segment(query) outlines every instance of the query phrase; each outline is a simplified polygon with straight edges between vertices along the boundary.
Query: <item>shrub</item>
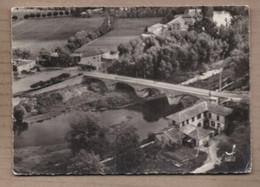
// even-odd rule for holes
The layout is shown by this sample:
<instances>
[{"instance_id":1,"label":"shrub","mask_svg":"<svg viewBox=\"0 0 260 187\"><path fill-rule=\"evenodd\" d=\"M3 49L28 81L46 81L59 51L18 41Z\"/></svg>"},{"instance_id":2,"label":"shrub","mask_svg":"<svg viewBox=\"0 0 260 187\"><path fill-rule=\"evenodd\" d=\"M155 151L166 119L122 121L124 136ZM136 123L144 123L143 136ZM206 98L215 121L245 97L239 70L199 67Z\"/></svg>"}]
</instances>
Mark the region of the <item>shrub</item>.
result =
<instances>
[{"instance_id":1,"label":"shrub","mask_svg":"<svg viewBox=\"0 0 260 187\"><path fill-rule=\"evenodd\" d=\"M24 112L20 106L16 106L15 108L14 106L13 115L16 120L16 121L21 122L23 121L24 116Z\"/></svg>"},{"instance_id":2,"label":"shrub","mask_svg":"<svg viewBox=\"0 0 260 187\"><path fill-rule=\"evenodd\" d=\"M65 13L65 15L69 15L69 11L66 10Z\"/></svg>"},{"instance_id":3,"label":"shrub","mask_svg":"<svg viewBox=\"0 0 260 187\"><path fill-rule=\"evenodd\" d=\"M41 15L40 13L37 13L36 16L37 17L39 18Z\"/></svg>"},{"instance_id":4,"label":"shrub","mask_svg":"<svg viewBox=\"0 0 260 187\"><path fill-rule=\"evenodd\" d=\"M24 19L28 19L29 17L30 16L26 14L25 16L24 14Z\"/></svg>"},{"instance_id":5,"label":"shrub","mask_svg":"<svg viewBox=\"0 0 260 187\"><path fill-rule=\"evenodd\" d=\"M19 18L16 16L12 16L13 21L14 20L17 20Z\"/></svg>"},{"instance_id":6,"label":"shrub","mask_svg":"<svg viewBox=\"0 0 260 187\"><path fill-rule=\"evenodd\" d=\"M49 16L52 16L52 14L53 13L49 12L48 11L47 16L51 17Z\"/></svg>"},{"instance_id":7,"label":"shrub","mask_svg":"<svg viewBox=\"0 0 260 187\"><path fill-rule=\"evenodd\" d=\"M58 13L61 15L61 17L64 13L62 11Z\"/></svg>"},{"instance_id":8,"label":"shrub","mask_svg":"<svg viewBox=\"0 0 260 187\"><path fill-rule=\"evenodd\" d=\"M54 12L53 14L54 16L58 16L58 12Z\"/></svg>"}]
</instances>

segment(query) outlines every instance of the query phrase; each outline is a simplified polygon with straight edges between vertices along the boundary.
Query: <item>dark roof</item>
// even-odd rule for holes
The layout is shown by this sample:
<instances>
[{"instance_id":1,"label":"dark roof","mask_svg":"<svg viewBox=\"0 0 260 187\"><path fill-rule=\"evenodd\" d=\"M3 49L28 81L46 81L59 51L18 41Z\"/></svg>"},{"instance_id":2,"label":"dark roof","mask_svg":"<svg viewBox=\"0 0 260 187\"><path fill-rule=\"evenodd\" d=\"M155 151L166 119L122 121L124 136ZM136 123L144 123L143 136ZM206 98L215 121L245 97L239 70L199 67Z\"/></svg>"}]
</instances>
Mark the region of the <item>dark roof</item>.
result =
<instances>
[{"instance_id":1,"label":"dark roof","mask_svg":"<svg viewBox=\"0 0 260 187\"><path fill-rule=\"evenodd\" d=\"M204 102L199 103L192 106L181 111L168 116L166 117L169 119L178 122L178 123L186 120L196 116L206 111L208 111L216 114L222 116L226 116L232 113L233 110L229 108L225 107L221 105L215 104L208 102L204 101Z\"/></svg>"},{"instance_id":2,"label":"dark roof","mask_svg":"<svg viewBox=\"0 0 260 187\"><path fill-rule=\"evenodd\" d=\"M183 138L183 134L177 129L173 127L172 128L168 128L163 130L162 132L156 134L162 134L166 136L171 140L174 142L177 142Z\"/></svg>"},{"instance_id":3,"label":"dark roof","mask_svg":"<svg viewBox=\"0 0 260 187\"><path fill-rule=\"evenodd\" d=\"M172 128L166 131L164 131L164 134L170 139L174 142L178 142L179 140L183 138L183 137L182 133L177 130L178 129Z\"/></svg>"},{"instance_id":4,"label":"dark roof","mask_svg":"<svg viewBox=\"0 0 260 187\"><path fill-rule=\"evenodd\" d=\"M231 114L233 110L233 109L225 107L221 105L215 104L209 102L207 103L208 107L208 111L209 111L218 115L223 116L227 116Z\"/></svg>"},{"instance_id":5,"label":"dark roof","mask_svg":"<svg viewBox=\"0 0 260 187\"><path fill-rule=\"evenodd\" d=\"M78 54L80 54L81 57L86 57L93 56L105 53L101 50L97 50L93 49L94 50L89 50L79 53L72 54L75 56Z\"/></svg>"}]
</instances>

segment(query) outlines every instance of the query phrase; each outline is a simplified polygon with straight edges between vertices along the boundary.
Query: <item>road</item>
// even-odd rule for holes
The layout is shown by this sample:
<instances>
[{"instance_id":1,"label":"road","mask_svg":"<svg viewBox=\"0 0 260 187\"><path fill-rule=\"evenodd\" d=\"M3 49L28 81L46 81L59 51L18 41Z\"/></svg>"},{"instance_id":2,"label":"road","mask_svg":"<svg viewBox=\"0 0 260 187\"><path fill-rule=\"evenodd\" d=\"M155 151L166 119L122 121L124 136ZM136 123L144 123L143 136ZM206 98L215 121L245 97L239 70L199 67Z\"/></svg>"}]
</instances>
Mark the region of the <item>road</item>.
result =
<instances>
[{"instance_id":1,"label":"road","mask_svg":"<svg viewBox=\"0 0 260 187\"><path fill-rule=\"evenodd\" d=\"M210 145L207 151L208 157L204 164L200 167L194 170L192 173L205 173L210 170L214 169L215 165L219 165L221 162L220 158L217 157L217 146L219 142L215 141L211 141L210 144Z\"/></svg>"},{"instance_id":2,"label":"road","mask_svg":"<svg viewBox=\"0 0 260 187\"><path fill-rule=\"evenodd\" d=\"M128 83L132 83L139 84L156 88L160 89L161 88L166 89L183 92L185 93L198 95L201 96L208 96L232 99L236 99L238 100L243 99L249 97L246 95L233 93L223 92L212 91L204 89L174 84L162 82L153 81L153 80L144 79L129 77L111 74L100 73L96 72L84 72L84 74L88 76L102 79L106 79L123 82Z\"/></svg>"}]
</instances>

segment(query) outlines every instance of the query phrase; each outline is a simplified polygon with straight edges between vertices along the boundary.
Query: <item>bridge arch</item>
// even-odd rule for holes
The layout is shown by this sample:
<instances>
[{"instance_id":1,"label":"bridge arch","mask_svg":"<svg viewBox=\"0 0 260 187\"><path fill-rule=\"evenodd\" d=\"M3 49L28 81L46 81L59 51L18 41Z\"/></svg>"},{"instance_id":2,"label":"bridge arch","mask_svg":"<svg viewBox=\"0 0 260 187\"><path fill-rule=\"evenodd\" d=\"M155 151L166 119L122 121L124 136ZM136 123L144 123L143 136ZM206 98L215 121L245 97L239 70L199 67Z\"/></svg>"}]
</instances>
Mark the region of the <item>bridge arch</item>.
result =
<instances>
[{"instance_id":1,"label":"bridge arch","mask_svg":"<svg viewBox=\"0 0 260 187\"><path fill-rule=\"evenodd\" d=\"M84 84L90 86L94 84L100 88L104 90L108 90L108 88L105 82L100 79L86 76L84 76L82 82Z\"/></svg>"},{"instance_id":2,"label":"bridge arch","mask_svg":"<svg viewBox=\"0 0 260 187\"><path fill-rule=\"evenodd\" d=\"M135 94L133 95L137 95L136 93L136 89L132 86L129 84L122 82L117 82L113 84L114 86L114 88L117 92L117 90L125 92Z\"/></svg>"},{"instance_id":3,"label":"bridge arch","mask_svg":"<svg viewBox=\"0 0 260 187\"><path fill-rule=\"evenodd\" d=\"M159 89L151 87L146 87L148 88L144 88L139 91L141 91L146 93L148 97L154 96L159 94L163 92Z\"/></svg>"}]
</instances>

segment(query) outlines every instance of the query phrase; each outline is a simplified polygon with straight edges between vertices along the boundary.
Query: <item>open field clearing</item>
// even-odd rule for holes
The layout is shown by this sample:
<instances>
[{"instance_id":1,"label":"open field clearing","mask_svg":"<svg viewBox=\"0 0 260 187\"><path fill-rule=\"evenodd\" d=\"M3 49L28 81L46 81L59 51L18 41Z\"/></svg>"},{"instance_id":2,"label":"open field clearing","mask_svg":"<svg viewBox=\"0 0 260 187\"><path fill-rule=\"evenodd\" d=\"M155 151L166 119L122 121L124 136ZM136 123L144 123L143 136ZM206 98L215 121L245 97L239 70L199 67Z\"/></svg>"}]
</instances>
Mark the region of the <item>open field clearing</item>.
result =
<instances>
[{"instance_id":1,"label":"open field clearing","mask_svg":"<svg viewBox=\"0 0 260 187\"><path fill-rule=\"evenodd\" d=\"M13 48L25 48L30 50L34 58L38 53L41 48L46 48L52 50L58 46L64 45L67 41L69 37L74 35L78 31L83 30L87 30L91 31L98 27L103 23L103 17L89 18L85 18L63 17L57 18L35 19L19 21L13 24L12 27L13 38L12 45Z\"/></svg>"},{"instance_id":2,"label":"open field clearing","mask_svg":"<svg viewBox=\"0 0 260 187\"><path fill-rule=\"evenodd\" d=\"M114 26L114 29L108 33L94 41L87 44L83 46L77 50L78 52L83 51L85 51L93 47L98 48L105 50L115 50L119 44L128 42L129 40L133 39L143 33L146 26L150 26L161 21L161 17L158 17L154 18L132 18L118 19Z\"/></svg>"}]
</instances>

